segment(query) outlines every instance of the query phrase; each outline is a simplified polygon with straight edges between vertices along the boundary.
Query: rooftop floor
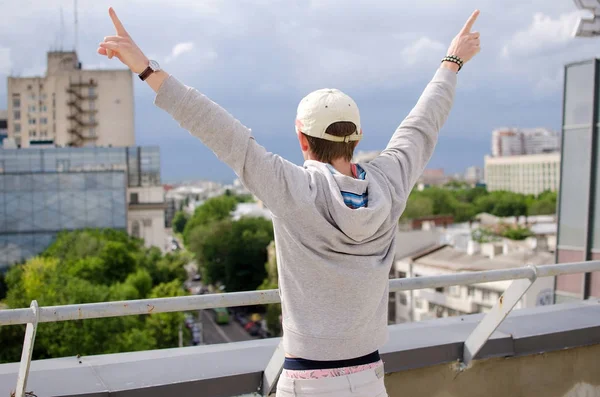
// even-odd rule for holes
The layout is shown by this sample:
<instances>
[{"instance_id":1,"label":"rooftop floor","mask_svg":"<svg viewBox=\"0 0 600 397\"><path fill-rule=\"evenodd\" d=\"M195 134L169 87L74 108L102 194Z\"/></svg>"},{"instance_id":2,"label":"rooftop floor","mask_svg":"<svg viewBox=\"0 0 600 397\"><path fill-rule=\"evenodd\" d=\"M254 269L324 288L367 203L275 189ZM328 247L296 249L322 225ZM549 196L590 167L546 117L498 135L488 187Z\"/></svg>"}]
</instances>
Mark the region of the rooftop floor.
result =
<instances>
[{"instance_id":1,"label":"rooftop floor","mask_svg":"<svg viewBox=\"0 0 600 397\"><path fill-rule=\"evenodd\" d=\"M600 300L589 301L513 311L500 326L476 357L472 365L461 371L459 365L465 340L481 319L481 314L390 326L390 340L381 351L386 369L386 382L390 396L420 395L437 396L554 396L600 396ZM236 396L260 391L263 373L279 342L279 338L215 345L85 357L33 361L27 388L39 397L60 396L117 396L121 397L186 396ZM8 396L15 386L19 364L0 364L0 396Z\"/></svg>"}]
</instances>

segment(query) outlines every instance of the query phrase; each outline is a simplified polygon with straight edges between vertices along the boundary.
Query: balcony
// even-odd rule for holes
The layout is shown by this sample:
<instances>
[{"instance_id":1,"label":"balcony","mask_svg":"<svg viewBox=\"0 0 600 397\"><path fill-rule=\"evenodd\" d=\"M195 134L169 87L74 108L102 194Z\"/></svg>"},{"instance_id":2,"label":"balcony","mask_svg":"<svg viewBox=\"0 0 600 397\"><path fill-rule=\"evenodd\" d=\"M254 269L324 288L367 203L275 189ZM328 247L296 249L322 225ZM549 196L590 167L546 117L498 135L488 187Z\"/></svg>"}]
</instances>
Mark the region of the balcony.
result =
<instances>
[{"instance_id":1,"label":"balcony","mask_svg":"<svg viewBox=\"0 0 600 397\"><path fill-rule=\"evenodd\" d=\"M75 115L71 115L67 116L67 119L74 122L81 127L89 128L94 127L96 127L99 123L94 120L95 121L91 121L85 122L79 119L79 114L73 114Z\"/></svg>"},{"instance_id":2,"label":"balcony","mask_svg":"<svg viewBox=\"0 0 600 397\"><path fill-rule=\"evenodd\" d=\"M130 211L143 210L162 210L166 209L166 203L164 202L131 202L128 204L128 208Z\"/></svg>"},{"instance_id":3,"label":"balcony","mask_svg":"<svg viewBox=\"0 0 600 397\"><path fill-rule=\"evenodd\" d=\"M389 326L390 340L381 350L386 372L386 385L390 396L507 396L600 396L600 299L511 311L536 278L600 270L600 261L469 273L453 275L390 280L390 292L473 284L484 281L515 280L488 314L480 314ZM272 303L280 301L276 290L268 291L205 295L122 302L109 302L40 308L33 301L31 309L0 310L0 326L28 323L22 363L0 365L0 395L7 395L26 379L26 390L42 396L198 396L224 397L255 393L266 395L276 383L283 358L278 338L236 343L84 357L73 357L35 361L28 366L37 323L174 311L178 311Z\"/></svg>"},{"instance_id":4,"label":"balcony","mask_svg":"<svg viewBox=\"0 0 600 397\"><path fill-rule=\"evenodd\" d=\"M95 114L99 111L96 109L84 109L80 107L78 101L70 100L66 102L68 106L73 108L80 114Z\"/></svg>"},{"instance_id":5,"label":"balcony","mask_svg":"<svg viewBox=\"0 0 600 397\"><path fill-rule=\"evenodd\" d=\"M79 100L93 100L97 99L98 96L95 94L90 95L88 94L82 94L79 89L71 87L66 89L67 93L72 95Z\"/></svg>"},{"instance_id":6,"label":"balcony","mask_svg":"<svg viewBox=\"0 0 600 397\"><path fill-rule=\"evenodd\" d=\"M75 128L70 128L67 130L69 134L74 135L77 139L79 141L83 141L96 140L99 138L96 136L84 135L79 129Z\"/></svg>"},{"instance_id":7,"label":"balcony","mask_svg":"<svg viewBox=\"0 0 600 397\"><path fill-rule=\"evenodd\" d=\"M71 82L70 85L72 87L78 87L76 88L85 87L96 87L98 86L97 82L93 80L90 80L86 82L80 81L82 82Z\"/></svg>"}]
</instances>

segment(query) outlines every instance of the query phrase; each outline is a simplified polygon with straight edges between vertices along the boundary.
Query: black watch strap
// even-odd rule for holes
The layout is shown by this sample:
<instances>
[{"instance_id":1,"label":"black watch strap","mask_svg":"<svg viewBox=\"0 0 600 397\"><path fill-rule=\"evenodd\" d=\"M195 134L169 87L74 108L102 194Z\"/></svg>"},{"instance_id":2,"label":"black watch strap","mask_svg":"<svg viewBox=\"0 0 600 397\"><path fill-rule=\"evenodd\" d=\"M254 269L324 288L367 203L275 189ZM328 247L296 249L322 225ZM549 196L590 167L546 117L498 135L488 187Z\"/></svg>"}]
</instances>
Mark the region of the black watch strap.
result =
<instances>
[{"instance_id":1,"label":"black watch strap","mask_svg":"<svg viewBox=\"0 0 600 397\"><path fill-rule=\"evenodd\" d=\"M143 81L145 81L154 71L149 65L143 72L139 74L139 78Z\"/></svg>"}]
</instances>

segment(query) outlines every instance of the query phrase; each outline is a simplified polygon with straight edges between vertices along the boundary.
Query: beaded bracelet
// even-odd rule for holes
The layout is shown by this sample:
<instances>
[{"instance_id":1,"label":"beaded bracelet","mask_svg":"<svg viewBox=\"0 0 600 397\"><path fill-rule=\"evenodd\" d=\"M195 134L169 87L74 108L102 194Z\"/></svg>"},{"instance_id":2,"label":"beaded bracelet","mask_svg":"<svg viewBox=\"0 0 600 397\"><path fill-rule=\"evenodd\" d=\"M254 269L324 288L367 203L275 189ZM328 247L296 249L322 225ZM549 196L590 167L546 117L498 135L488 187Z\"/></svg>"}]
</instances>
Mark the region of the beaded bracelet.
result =
<instances>
[{"instance_id":1,"label":"beaded bracelet","mask_svg":"<svg viewBox=\"0 0 600 397\"><path fill-rule=\"evenodd\" d=\"M454 55L450 55L443 58L442 61L443 62L447 61L450 62L457 64L459 67L459 71L461 70L464 63L464 61L460 58Z\"/></svg>"}]
</instances>

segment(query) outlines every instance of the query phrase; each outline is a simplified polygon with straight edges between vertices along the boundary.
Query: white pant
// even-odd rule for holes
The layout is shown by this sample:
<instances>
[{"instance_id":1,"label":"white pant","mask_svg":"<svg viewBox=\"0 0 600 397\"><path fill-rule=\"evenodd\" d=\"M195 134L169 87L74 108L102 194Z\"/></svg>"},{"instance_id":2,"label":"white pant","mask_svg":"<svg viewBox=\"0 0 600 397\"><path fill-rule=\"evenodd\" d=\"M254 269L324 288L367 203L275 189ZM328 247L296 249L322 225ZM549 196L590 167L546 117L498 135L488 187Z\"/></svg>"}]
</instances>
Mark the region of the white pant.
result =
<instances>
[{"instance_id":1,"label":"white pant","mask_svg":"<svg viewBox=\"0 0 600 397\"><path fill-rule=\"evenodd\" d=\"M281 376L278 381L276 397L303 397L307 396L316 397L387 397L384 381L382 367L379 369L371 369L348 375L328 378L314 379L293 379Z\"/></svg>"}]
</instances>

